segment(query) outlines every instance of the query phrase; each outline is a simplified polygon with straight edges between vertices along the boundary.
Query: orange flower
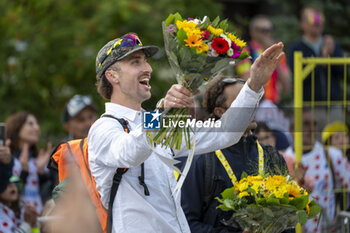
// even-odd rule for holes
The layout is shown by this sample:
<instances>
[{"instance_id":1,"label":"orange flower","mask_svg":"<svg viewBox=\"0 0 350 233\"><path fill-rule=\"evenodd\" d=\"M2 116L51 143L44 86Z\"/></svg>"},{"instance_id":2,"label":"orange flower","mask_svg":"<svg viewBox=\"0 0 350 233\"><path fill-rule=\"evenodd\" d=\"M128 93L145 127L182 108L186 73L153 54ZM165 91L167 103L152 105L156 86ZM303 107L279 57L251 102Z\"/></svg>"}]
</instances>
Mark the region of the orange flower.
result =
<instances>
[{"instance_id":1,"label":"orange flower","mask_svg":"<svg viewBox=\"0 0 350 233\"><path fill-rule=\"evenodd\" d=\"M187 42L186 43L186 46L189 47L198 47L202 45L203 41L201 39L201 35L195 34L187 34L187 39L183 41Z\"/></svg>"}]
</instances>

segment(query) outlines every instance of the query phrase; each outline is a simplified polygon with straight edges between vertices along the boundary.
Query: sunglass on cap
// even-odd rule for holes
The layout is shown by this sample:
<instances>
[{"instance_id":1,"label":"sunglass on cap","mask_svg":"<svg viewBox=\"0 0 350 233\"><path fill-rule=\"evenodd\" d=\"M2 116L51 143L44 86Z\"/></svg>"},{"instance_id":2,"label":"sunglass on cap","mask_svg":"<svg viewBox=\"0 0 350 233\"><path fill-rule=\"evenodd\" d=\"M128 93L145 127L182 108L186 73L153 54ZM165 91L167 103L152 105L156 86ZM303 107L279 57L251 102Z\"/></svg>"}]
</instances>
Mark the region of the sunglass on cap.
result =
<instances>
[{"instance_id":1,"label":"sunglass on cap","mask_svg":"<svg viewBox=\"0 0 350 233\"><path fill-rule=\"evenodd\" d=\"M243 79L235 78L225 78L219 82L222 82L226 84L230 84L239 83L245 84L245 81Z\"/></svg>"},{"instance_id":2,"label":"sunglass on cap","mask_svg":"<svg viewBox=\"0 0 350 233\"><path fill-rule=\"evenodd\" d=\"M233 78L229 77L230 78L225 78L219 81L218 85L217 86L218 91L217 94L215 101L215 106L220 106L220 103L218 103L219 97L220 96L222 95L226 86L229 85L237 83L245 84L245 81L242 79L237 78Z\"/></svg>"},{"instance_id":3,"label":"sunglass on cap","mask_svg":"<svg viewBox=\"0 0 350 233\"><path fill-rule=\"evenodd\" d=\"M132 47L136 45L142 46L141 40L139 38L136 34L127 34L120 39L116 41L112 47L106 52L106 56L99 62L99 65L100 67L105 60L118 45L120 45L120 47Z\"/></svg>"}]
</instances>

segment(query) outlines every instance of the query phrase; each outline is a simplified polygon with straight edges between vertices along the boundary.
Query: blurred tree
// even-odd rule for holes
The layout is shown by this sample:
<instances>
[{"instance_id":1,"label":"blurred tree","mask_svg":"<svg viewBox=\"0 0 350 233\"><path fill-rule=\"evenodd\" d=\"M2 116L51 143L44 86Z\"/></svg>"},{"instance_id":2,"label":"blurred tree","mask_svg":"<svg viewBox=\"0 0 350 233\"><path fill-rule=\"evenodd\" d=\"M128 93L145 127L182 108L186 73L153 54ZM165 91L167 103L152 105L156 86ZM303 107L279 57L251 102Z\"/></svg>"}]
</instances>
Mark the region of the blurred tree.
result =
<instances>
[{"instance_id":1,"label":"blurred tree","mask_svg":"<svg viewBox=\"0 0 350 233\"><path fill-rule=\"evenodd\" d=\"M162 47L163 41L161 23L169 14L177 11L186 17L202 17L207 15L211 18L221 14L221 4L210 0L203 0L199 2L194 0L160 0L155 3L153 0L102 0L98 1L88 0L81 1L65 0L56 1L52 0L39 0L35 1L21 0L0 0L0 48L1 52L0 75L0 121L4 121L9 114L21 110L26 110L35 114L40 121L44 138L57 142L58 138L64 137L62 126L62 113L66 102L74 93L91 94L99 105L101 113L104 108L102 99L98 94L95 87L95 57L99 49L110 40L130 31L138 33L144 44L153 44ZM152 87L152 99L146 102L144 108L154 107L156 102L175 81L175 75L171 74L169 66L163 51L156 61L150 61L153 66Z\"/></svg>"}]
</instances>

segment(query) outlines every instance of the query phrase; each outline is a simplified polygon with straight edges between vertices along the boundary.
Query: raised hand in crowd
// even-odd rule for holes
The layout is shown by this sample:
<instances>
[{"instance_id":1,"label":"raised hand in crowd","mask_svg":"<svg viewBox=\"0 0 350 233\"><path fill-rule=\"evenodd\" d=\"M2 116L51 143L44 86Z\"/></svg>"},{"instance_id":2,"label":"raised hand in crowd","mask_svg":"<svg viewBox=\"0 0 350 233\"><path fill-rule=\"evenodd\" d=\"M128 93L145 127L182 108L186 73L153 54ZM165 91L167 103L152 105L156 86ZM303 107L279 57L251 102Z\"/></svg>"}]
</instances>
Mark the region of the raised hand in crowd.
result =
<instances>
[{"instance_id":1,"label":"raised hand in crowd","mask_svg":"<svg viewBox=\"0 0 350 233\"><path fill-rule=\"evenodd\" d=\"M50 158L50 154L52 149L52 143L50 142L48 142L46 151L45 149L40 149L37 157L36 163L38 170L39 174L44 174L45 172L45 167L46 167L48 163Z\"/></svg>"},{"instance_id":2,"label":"raised hand in crowd","mask_svg":"<svg viewBox=\"0 0 350 233\"><path fill-rule=\"evenodd\" d=\"M283 48L284 46L282 42L273 45L264 51L256 60L251 67L251 70L250 77L247 81L250 88L255 91L258 92L269 80L271 76L277 65L280 61L284 55Z\"/></svg>"},{"instance_id":3,"label":"raised hand in crowd","mask_svg":"<svg viewBox=\"0 0 350 233\"><path fill-rule=\"evenodd\" d=\"M1 146L0 144L0 162L5 163L3 164L7 164L11 162L11 157L10 146L11 142L8 138L8 140L6 140L5 146Z\"/></svg>"},{"instance_id":4,"label":"raised hand in crowd","mask_svg":"<svg viewBox=\"0 0 350 233\"><path fill-rule=\"evenodd\" d=\"M333 36L329 35L325 35L323 39L324 39L323 48L322 46L321 53L322 57L329 57L333 56L333 55L335 48L335 42Z\"/></svg>"}]
</instances>

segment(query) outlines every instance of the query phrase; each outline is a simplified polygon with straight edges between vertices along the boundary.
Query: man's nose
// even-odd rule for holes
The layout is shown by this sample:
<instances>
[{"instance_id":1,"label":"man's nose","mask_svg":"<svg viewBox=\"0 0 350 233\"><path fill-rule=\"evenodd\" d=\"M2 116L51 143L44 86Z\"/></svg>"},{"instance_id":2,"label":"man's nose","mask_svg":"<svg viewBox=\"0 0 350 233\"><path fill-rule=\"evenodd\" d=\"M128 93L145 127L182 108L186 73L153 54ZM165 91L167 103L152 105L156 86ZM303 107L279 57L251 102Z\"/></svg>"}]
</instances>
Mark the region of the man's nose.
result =
<instances>
[{"instance_id":1,"label":"man's nose","mask_svg":"<svg viewBox=\"0 0 350 233\"><path fill-rule=\"evenodd\" d=\"M152 68L148 62L146 61L144 65L144 71L149 72L147 73L152 73Z\"/></svg>"}]
</instances>

